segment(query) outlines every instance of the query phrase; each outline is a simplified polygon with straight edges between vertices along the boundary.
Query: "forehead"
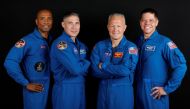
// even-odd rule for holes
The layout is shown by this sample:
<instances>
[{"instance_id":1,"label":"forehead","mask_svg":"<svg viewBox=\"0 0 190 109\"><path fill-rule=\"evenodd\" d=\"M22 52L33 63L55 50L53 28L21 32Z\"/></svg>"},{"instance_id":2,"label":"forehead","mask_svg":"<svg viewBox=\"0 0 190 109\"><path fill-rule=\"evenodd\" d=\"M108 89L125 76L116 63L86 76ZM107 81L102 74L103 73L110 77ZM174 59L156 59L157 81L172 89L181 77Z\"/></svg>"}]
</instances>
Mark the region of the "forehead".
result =
<instances>
[{"instance_id":1,"label":"forehead","mask_svg":"<svg viewBox=\"0 0 190 109\"><path fill-rule=\"evenodd\" d=\"M37 15L37 17L49 16L52 17L52 13L50 11L46 10L41 10L43 11L39 11Z\"/></svg>"},{"instance_id":2,"label":"forehead","mask_svg":"<svg viewBox=\"0 0 190 109\"><path fill-rule=\"evenodd\" d=\"M70 15L72 16L69 16L65 18L64 17L64 21L79 21L79 17L74 15Z\"/></svg>"},{"instance_id":3,"label":"forehead","mask_svg":"<svg viewBox=\"0 0 190 109\"><path fill-rule=\"evenodd\" d=\"M109 22L109 24L116 23L125 23L125 20L123 16L112 16L109 20L108 24Z\"/></svg>"},{"instance_id":4,"label":"forehead","mask_svg":"<svg viewBox=\"0 0 190 109\"><path fill-rule=\"evenodd\" d=\"M146 12L147 13L143 13L141 19L148 18L156 18L155 14L154 13Z\"/></svg>"}]
</instances>

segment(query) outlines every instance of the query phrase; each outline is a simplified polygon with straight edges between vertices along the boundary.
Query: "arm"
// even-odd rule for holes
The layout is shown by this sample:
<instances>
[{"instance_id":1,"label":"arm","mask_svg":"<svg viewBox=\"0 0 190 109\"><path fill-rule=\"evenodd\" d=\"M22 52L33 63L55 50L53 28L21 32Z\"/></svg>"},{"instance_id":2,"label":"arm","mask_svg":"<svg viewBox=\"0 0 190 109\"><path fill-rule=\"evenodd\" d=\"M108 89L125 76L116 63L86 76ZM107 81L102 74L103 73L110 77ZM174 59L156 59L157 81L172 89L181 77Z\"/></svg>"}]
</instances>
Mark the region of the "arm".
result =
<instances>
[{"instance_id":1,"label":"arm","mask_svg":"<svg viewBox=\"0 0 190 109\"><path fill-rule=\"evenodd\" d=\"M99 52L100 48L98 47L98 43L94 48L91 54L91 57L90 57L92 65L91 63L92 73L92 75L95 77L103 79L112 78L113 76L104 72L99 68L99 64L101 63L100 54ZM105 60L107 61L103 63L109 63L110 59L111 58L107 57L108 59Z\"/></svg>"},{"instance_id":2,"label":"arm","mask_svg":"<svg viewBox=\"0 0 190 109\"><path fill-rule=\"evenodd\" d=\"M82 59L76 57L75 54L74 55L69 47L68 47L64 49L61 50L59 49L55 46L55 53L57 60L59 60L62 65L63 65L65 69L69 71L70 74L75 75L84 75L88 68L90 64L90 62L84 59L80 60Z\"/></svg>"},{"instance_id":3,"label":"arm","mask_svg":"<svg viewBox=\"0 0 190 109\"><path fill-rule=\"evenodd\" d=\"M167 83L164 87L164 89L166 92L168 94L174 91L179 87L184 76L187 69L186 62L186 61L182 53L172 41L170 41L170 43L169 41L165 47L164 54L164 55L166 59L170 65L172 69L171 76Z\"/></svg>"},{"instance_id":4,"label":"arm","mask_svg":"<svg viewBox=\"0 0 190 109\"><path fill-rule=\"evenodd\" d=\"M6 68L8 75L14 79L15 81L23 86L25 86L29 83L27 79L24 76L22 71L20 67L20 64L25 54L26 45L21 46L21 47L16 46L16 43L15 45L9 52L6 58L4 63L4 67ZM25 44L25 42L23 43Z\"/></svg>"},{"instance_id":5,"label":"arm","mask_svg":"<svg viewBox=\"0 0 190 109\"><path fill-rule=\"evenodd\" d=\"M138 51L136 47L130 47L130 48L125 51L127 52L124 52L124 55L121 63L115 65L115 64L110 63L106 65L105 64L104 62L102 65L102 70L107 73L114 76L127 76L132 73L133 73L136 67L136 65L138 61Z\"/></svg>"}]
</instances>

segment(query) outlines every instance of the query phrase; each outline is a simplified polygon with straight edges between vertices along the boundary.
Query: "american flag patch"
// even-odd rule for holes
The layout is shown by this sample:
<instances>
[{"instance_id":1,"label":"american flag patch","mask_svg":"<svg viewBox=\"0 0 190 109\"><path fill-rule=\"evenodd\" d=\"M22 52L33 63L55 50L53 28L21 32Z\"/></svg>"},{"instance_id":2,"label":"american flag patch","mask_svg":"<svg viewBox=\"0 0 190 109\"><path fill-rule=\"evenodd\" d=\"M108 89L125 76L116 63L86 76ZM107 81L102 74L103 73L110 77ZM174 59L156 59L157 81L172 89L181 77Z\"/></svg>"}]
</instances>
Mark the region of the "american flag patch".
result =
<instances>
[{"instance_id":1,"label":"american flag patch","mask_svg":"<svg viewBox=\"0 0 190 109\"><path fill-rule=\"evenodd\" d=\"M166 44L168 45L170 49L174 49L177 48L176 44L173 42L171 41Z\"/></svg>"},{"instance_id":2,"label":"american flag patch","mask_svg":"<svg viewBox=\"0 0 190 109\"><path fill-rule=\"evenodd\" d=\"M137 54L138 52L137 48L133 47L131 47L128 49L130 55L131 54Z\"/></svg>"}]
</instances>

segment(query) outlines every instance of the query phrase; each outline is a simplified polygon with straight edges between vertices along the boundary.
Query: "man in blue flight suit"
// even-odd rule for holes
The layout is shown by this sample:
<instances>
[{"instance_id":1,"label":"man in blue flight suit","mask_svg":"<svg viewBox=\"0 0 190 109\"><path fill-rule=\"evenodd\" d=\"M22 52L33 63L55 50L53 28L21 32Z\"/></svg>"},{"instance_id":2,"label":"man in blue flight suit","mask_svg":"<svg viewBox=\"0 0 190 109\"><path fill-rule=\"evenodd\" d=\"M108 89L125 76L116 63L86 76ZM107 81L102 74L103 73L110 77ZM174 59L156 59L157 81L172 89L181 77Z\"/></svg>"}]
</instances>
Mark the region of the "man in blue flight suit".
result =
<instances>
[{"instance_id":1,"label":"man in blue flight suit","mask_svg":"<svg viewBox=\"0 0 190 109\"><path fill-rule=\"evenodd\" d=\"M143 32L143 35L139 37L137 41L137 45L139 48L139 61L137 67L137 109L169 109L169 94L174 91L179 87L182 80L185 74L187 68L186 67L186 61L183 55L174 42L170 40L170 39L163 35L159 34L156 28L158 24L158 16L157 12L153 9L149 8L145 9L141 12L141 14L140 25Z\"/></svg>"},{"instance_id":2,"label":"man in blue flight suit","mask_svg":"<svg viewBox=\"0 0 190 109\"><path fill-rule=\"evenodd\" d=\"M119 13L114 13L110 15L108 19L108 23L107 27L109 32L110 38L106 40L101 41L96 44L93 50L91 55L92 69L93 70L92 75L100 79L99 88L98 98L97 109L133 109L134 107L133 85L132 87L133 82L134 70L135 70L138 59L138 51L136 45L129 41L128 41L124 35L124 31L126 30L125 18L123 14Z\"/></svg>"},{"instance_id":3,"label":"man in blue flight suit","mask_svg":"<svg viewBox=\"0 0 190 109\"><path fill-rule=\"evenodd\" d=\"M43 9L38 11L35 22L36 22L37 28L31 33L27 35L18 41L15 45L9 52L5 60L4 65L6 69L8 74L18 83L23 86L23 99L24 109L45 109L46 107L48 95L49 85L50 68L49 67L49 50L48 39L50 29L52 28L53 20L51 11L47 9ZM22 66L19 65L21 64Z\"/></svg>"},{"instance_id":4,"label":"man in blue flight suit","mask_svg":"<svg viewBox=\"0 0 190 109\"><path fill-rule=\"evenodd\" d=\"M54 75L54 82L53 91L52 95L53 109L85 109L85 76L88 71L89 65L90 67L90 62L86 59L87 55L87 47L81 42L77 39L77 35L79 34L80 28L80 21L79 16L77 13L73 12L69 12L64 15L63 20L61 24L64 29L64 31L61 36L58 37L53 43L51 47L50 55L51 61L51 69Z\"/></svg>"}]
</instances>

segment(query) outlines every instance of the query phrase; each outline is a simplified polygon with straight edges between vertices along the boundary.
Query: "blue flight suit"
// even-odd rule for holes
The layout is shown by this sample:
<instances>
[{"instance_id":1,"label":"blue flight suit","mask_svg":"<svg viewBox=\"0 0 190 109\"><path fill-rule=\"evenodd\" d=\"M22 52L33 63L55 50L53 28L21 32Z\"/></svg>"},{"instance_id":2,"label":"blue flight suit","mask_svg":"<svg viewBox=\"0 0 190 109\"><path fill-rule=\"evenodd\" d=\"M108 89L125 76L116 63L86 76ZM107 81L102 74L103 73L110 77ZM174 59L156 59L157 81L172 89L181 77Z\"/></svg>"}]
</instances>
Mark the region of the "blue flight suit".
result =
<instances>
[{"instance_id":1,"label":"blue flight suit","mask_svg":"<svg viewBox=\"0 0 190 109\"><path fill-rule=\"evenodd\" d=\"M183 55L179 49L177 47L174 42L173 42L168 38L160 34L156 31L146 40L145 41L144 36L140 36L140 37L137 42L137 46L139 47L139 61L137 67L137 109L169 109L169 94L174 91L178 88L185 74L187 68L186 65L186 61ZM163 87L167 94L166 96L161 96L161 98L159 99L155 99L150 95L152 91L151 90L152 88L157 86L162 87Z\"/></svg>"},{"instance_id":2,"label":"blue flight suit","mask_svg":"<svg viewBox=\"0 0 190 109\"><path fill-rule=\"evenodd\" d=\"M27 35L18 41L15 45L9 52L5 60L4 65L7 71L8 75L12 77L15 81L23 86L23 99L24 109L45 109L46 107L48 95L49 87L49 78L50 74L49 61L49 46L47 41L41 36L40 32L36 29L35 28L34 32ZM26 89L26 85L29 83L38 83L43 84L44 90L41 92L33 92Z\"/></svg>"},{"instance_id":3,"label":"blue flight suit","mask_svg":"<svg viewBox=\"0 0 190 109\"><path fill-rule=\"evenodd\" d=\"M88 71L89 65L90 67L90 62L86 59L87 55L87 47L81 42L80 42L77 38L75 44L73 41L70 37L70 36L63 32L62 35L57 38L53 43L51 47L50 55L51 61L51 69L53 73L54 77L54 83L52 95L53 109L85 109L85 76Z\"/></svg>"},{"instance_id":4,"label":"blue flight suit","mask_svg":"<svg viewBox=\"0 0 190 109\"><path fill-rule=\"evenodd\" d=\"M97 43L94 48L91 55L92 69L93 70L92 75L100 79L99 88L98 98L97 109L133 109L134 107L134 103L133 88L132 83L133 85L134 70L135 70L138 59L138 51L136 45L129 41L123 36L122 40L116 48L112 48L112 43L110 39L104 40ZM100 64L98 63L102 63L102 67L100 70L98 66Z\"/></svg>"}]
</instances>

